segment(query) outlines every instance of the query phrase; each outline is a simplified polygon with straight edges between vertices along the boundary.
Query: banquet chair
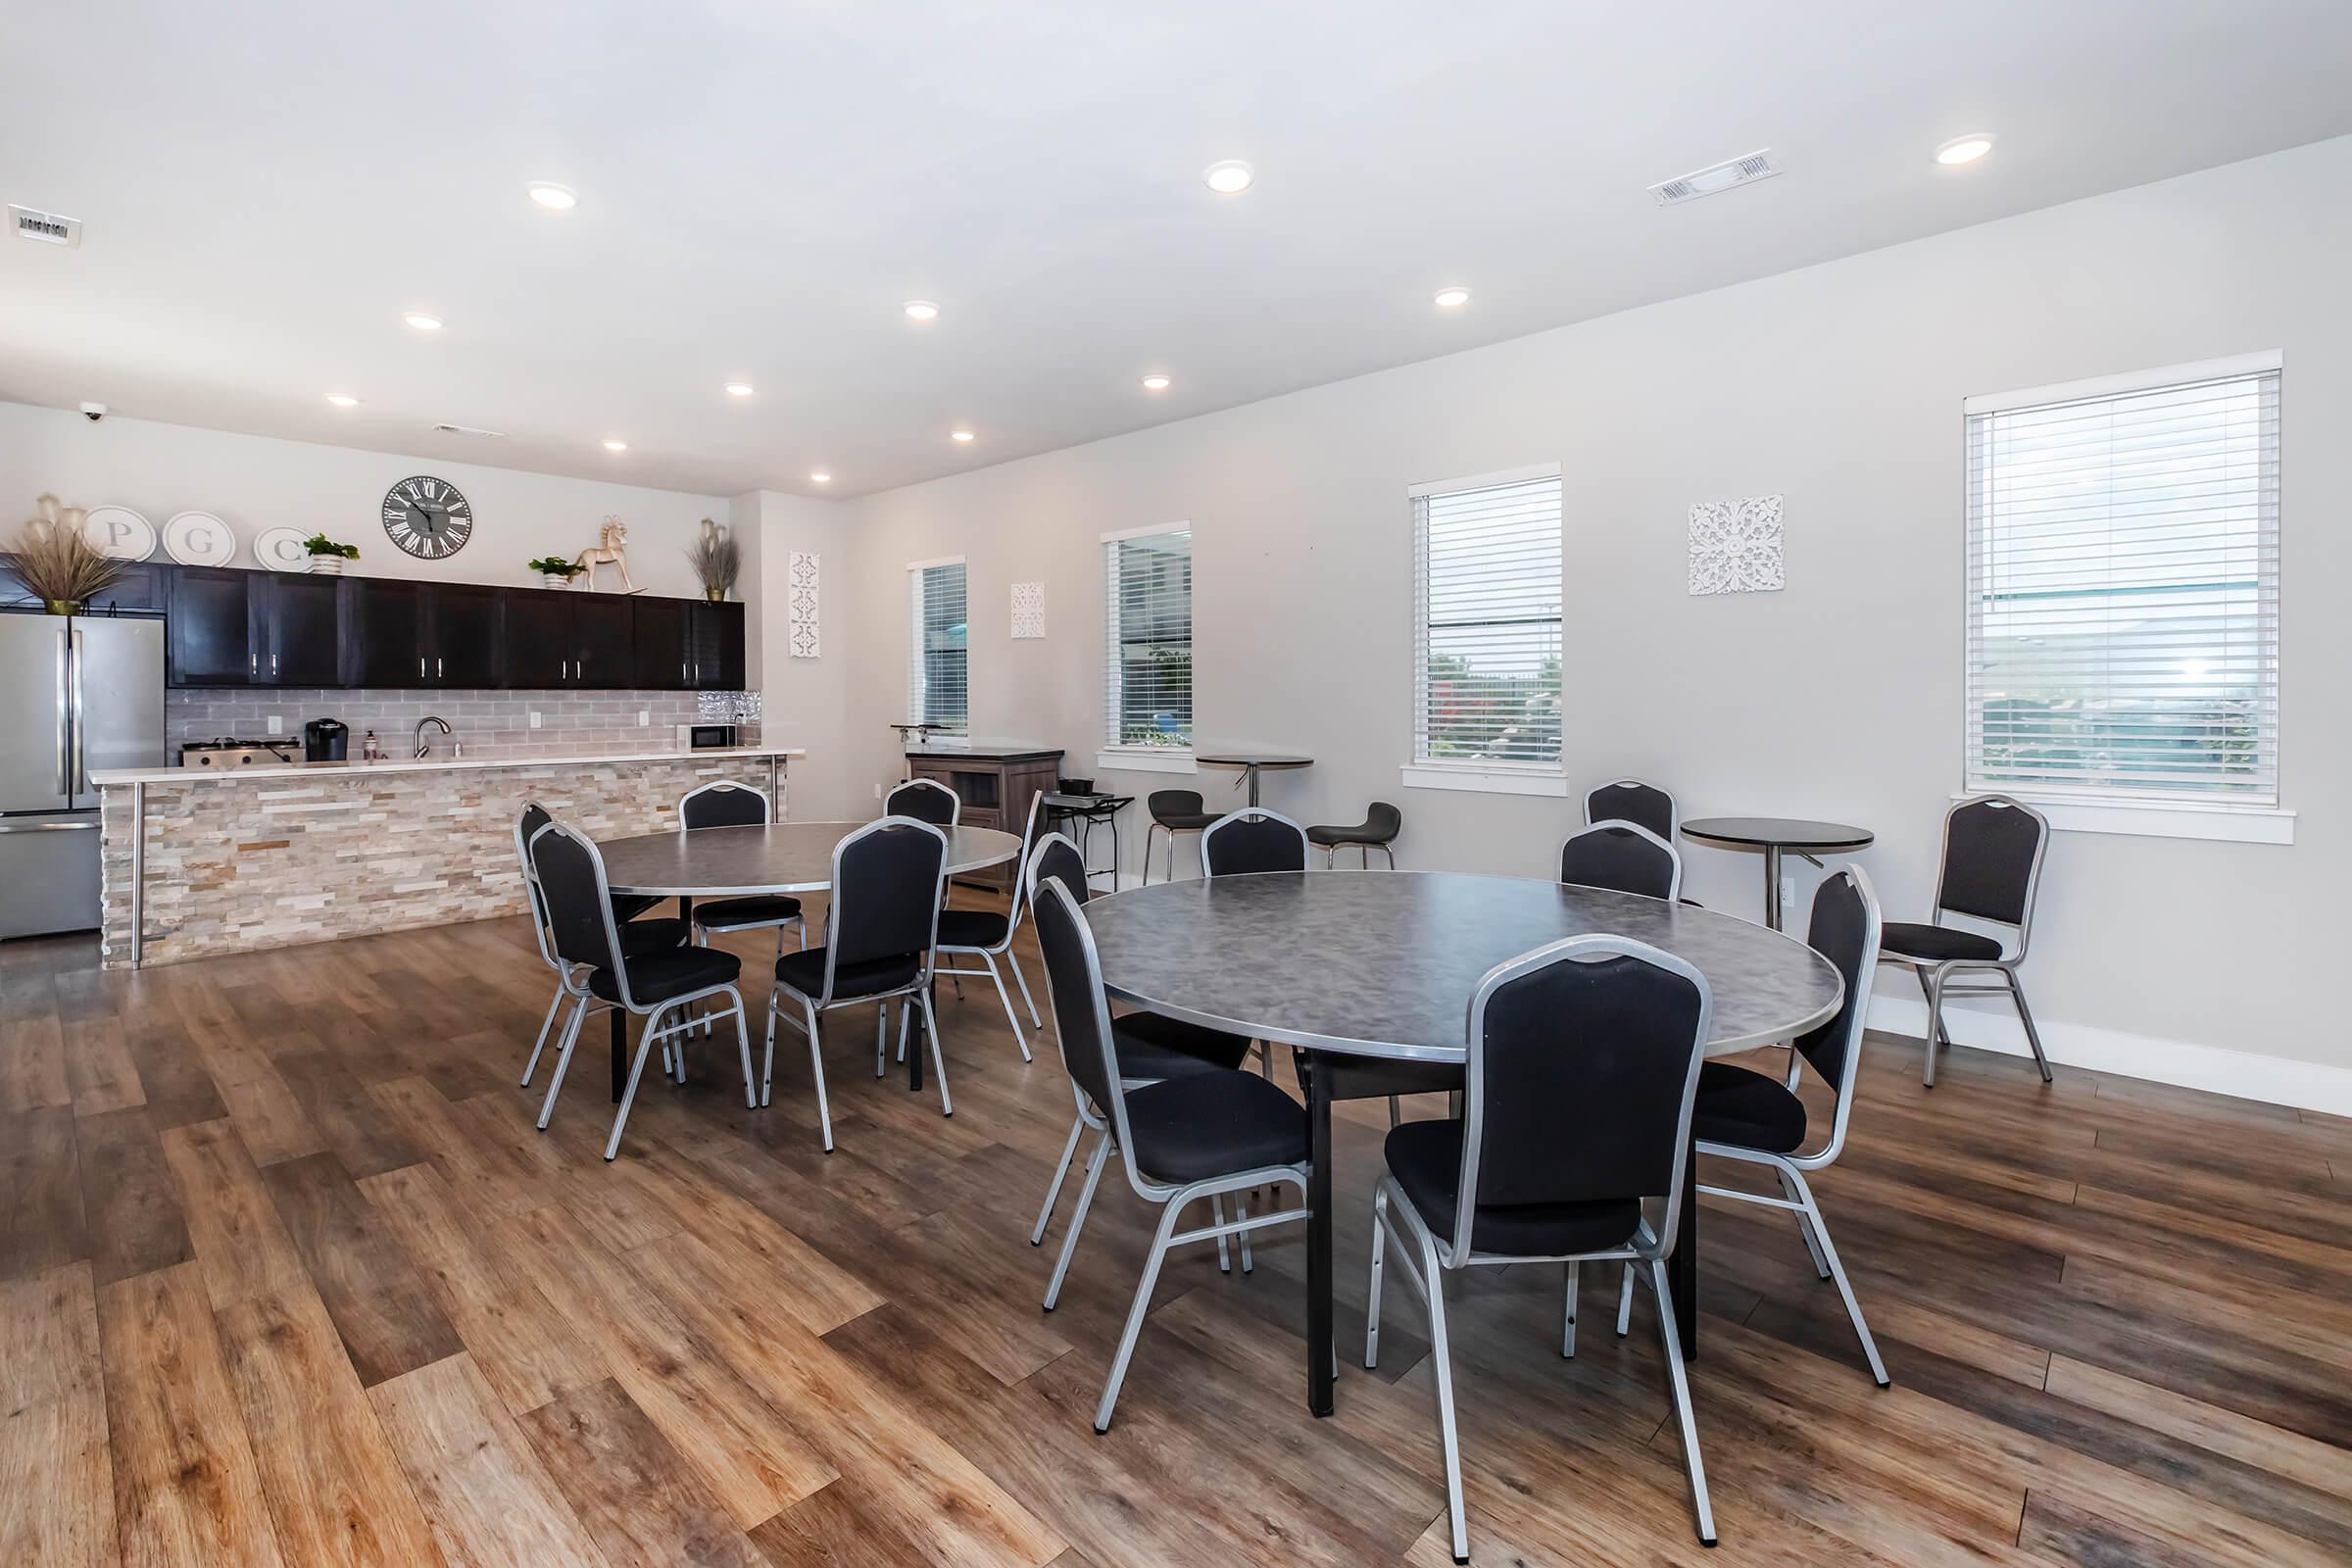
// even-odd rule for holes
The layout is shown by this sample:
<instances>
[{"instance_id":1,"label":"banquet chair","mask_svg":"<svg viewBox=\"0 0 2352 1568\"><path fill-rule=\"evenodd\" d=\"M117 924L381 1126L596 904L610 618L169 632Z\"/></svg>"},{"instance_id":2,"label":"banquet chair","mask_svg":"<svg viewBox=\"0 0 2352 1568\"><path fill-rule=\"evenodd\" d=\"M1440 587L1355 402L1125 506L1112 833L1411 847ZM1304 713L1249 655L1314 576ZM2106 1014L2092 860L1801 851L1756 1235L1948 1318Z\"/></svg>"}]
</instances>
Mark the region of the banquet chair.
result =
<instances>
[{"instance_id":1,"label":"banquet chair","mask_svg":"<svg viewBox=\"0 0 2352 1568\"><path fill-rule=\"evenodd\" d=\"M1670 901L1679 898L1683 865L1674 846L1643 827L1629 821L1605 820L1570 834L1561 847L1558 881Z\"/></svg>"},{"instance_id":2,"label":"banquet chair","mask_svg":"<svg viewBox=\"0 0 2352 1568\"><path fill-rule=\"evenodd\" d=\"M1045 812L1045 794L1034 794L1022 834L1021 850L1010 880L1007 907L1003 911L948 908L939 916L939 954L969 954L980 958L983 968L937 967L937 974L985 976L993 980L1013 1037L1025 1062L1033 1058L1024 1030L1018 1023L998 960L1010 969L1036 1028L1044 1027L1018 963L1009 950L1024 913L1024 883L1022 874Z\"/></svg>"},{"instance_id":3,"label":"banquet chair","mask_svg":"<svg viewBox=\"0 0 2352 1568\"><path fill-rule=\"evenodd\" d=\"M1263 872L1304 871L1307 863L1308 842L1304 829L1293 819L1261 807L1247 807L1214 819L1202 833L1200 851L1206 877Z\"/></svg>"},{"instance_id":4,"label":"banquet chair","mask_svg":"<svg viewBox=\"0 0 2352 1568\"><path fill-rule=\"evenodd\" d=\"M961 801L950 787L929 778L918 777L905 780L890 791L884 802L884 816L903 816L944 828L953 828L959 823Z\"/></svg>"},{"instance_id":5,"label":"banquet chair","mask_svg":"<svg viewBox=\"0 0 2352 1568\"><path fill-rule=\"evenodd\" d=\"M556 976L556 989L518 1087L529 1088L549 1037L566 1001L577 1002L584 993L584 983L556 951L543 898L528 847L530 838L554 819L538 802L525 802L516 819L514 836L529 911L542 959ZM635 895L612 897L612 904L623 948L632 954L650 955L678 947L687 935L686 923L675 918L637 919L661 900ZM672 1058L669 1044L663 1043L664 1065ZM603 1004L593 1004L590 1011L606 1011Z\"/></svg>"},{"instance_id":6,"label":"banquet chair","mask_svg":"<svg viewBox=\"0 0 2352 1568\"><path fill-rule=\"evenodd\" d=\"M1584 799L1584 817L1588 826L1610 821L1626 821L1642 827L1669 845L1675 843L1680 829L1679 808L1674 796L1661 788L1632 778L1614 780L1588 791Z\"/></svg>"}]
</instances>

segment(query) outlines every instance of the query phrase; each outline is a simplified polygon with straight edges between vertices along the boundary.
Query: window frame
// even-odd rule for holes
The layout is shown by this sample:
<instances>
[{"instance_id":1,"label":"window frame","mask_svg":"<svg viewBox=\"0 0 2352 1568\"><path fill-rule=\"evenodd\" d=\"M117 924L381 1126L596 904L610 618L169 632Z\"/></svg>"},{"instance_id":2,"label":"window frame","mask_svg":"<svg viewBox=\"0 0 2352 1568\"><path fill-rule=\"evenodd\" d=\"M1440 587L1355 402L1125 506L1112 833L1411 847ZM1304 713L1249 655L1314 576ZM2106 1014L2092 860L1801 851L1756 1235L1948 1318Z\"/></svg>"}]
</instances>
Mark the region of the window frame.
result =
<instances>
[{"instance_id":1,"label":"window frame","mask_svg":"<svg viewBox=\"0 0 2352 1568\"><path fill-rule=\"evenodd\" d=\"M922 669L925 651L922 645L923 630L922 600L923 574L928 570L950 566L962 566L965 572L966 641L964 649L965 715L963 725L935 732L946 737L968 737L970 733L970 579L968 559L961 554L908 563L906 569L910 588L908 639L906 645L906 716L908 723L930 722L917 704L917 673Z\"/></svg>"},{"instance_id":2,"label":"window frame","mask_svg":"<svg viewBox=\"0 0 2352 1568\"><path fill-rule=\"evenodd\" d=\"M1194 525L1188 518L1102 533L1099 539L1104 612L1101 692L1103 704L1097 730L1097 768L1170 773L1196 773L1195 747L1198 735L1198 666L1195 662L1195 712L1183 746L1138 746L1117 741L1119 703L1112 694L1123 681L1117 659L1123 645L1115 547L1125 541L1182 533L1186 540L1186 558L1193 569L1193 585L1188 587L1188 619L1197 598L1198 562Z\"/></svg>"}]
</instances>

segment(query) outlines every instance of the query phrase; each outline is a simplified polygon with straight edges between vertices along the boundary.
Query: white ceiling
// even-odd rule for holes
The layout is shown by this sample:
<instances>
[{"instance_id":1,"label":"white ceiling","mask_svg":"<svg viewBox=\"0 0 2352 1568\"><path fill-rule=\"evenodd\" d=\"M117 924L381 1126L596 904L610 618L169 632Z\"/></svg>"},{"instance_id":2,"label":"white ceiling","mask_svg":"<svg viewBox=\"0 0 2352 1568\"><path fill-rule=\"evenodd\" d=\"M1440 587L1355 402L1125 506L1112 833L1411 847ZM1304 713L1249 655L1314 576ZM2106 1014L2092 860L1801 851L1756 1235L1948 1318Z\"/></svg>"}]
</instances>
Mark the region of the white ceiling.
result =
<instances>
[{"instance_id":1,"label":"white ceiling","mask_svg":"<svg viewBox=\"0 0 2352 1568\"><path fill-rule=\"evenodd\" d=\"M1323 4L896 0L883 4L423 0L363 8L278 0L10 5L0 59L0 198L83 219L77 252L0 237L0 399L67 406L94 397L135 416L722 494L763 487L808 492L813 466L850 496L1051 449L2352 130L2352 6L2341 0L1979 0L1956 4L1359 0ZM1766 145L1787 160L1786 176L1669 211L1652 206L1645 185ZM1991 159L1959 172L1933 165L1939 141L1978 128L2000 135ZM1210 195L1198 172L1221 158L1251 160L1260 180L1239 199ZM534 177L574 185L581 207L553 217L524 199ZM508 432L495 444L428 434L442 419ZM1466 311L1436 311L1431 292L1456 280L1476 291ZM899 311L913 296L941 302L941 320L916 328ZM449 323L429 338L400 323L416 308Z\"/></svg>"}]
</instances>

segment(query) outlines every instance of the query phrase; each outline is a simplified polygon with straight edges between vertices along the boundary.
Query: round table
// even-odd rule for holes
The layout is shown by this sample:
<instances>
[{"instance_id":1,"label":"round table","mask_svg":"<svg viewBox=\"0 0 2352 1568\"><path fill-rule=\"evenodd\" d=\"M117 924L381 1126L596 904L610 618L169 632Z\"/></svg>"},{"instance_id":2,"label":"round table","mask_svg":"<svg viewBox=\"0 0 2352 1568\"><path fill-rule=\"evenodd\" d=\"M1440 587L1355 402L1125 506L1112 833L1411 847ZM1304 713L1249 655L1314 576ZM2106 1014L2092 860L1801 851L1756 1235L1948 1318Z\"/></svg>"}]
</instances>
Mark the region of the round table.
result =
<instances>
[{"instance_id":1,"label":"round table","mask_svg":"<svg viewBox=\"0 0 2352 1568\"><path fill-rule=\"evenodd\" d=\"M1735 816L1690 819L1680 825L1684 836L1697 842L1730 849L1761 849L1764 857L1766 924L1771 930L1782 930L1781 873L1784 851L1794 850L1812 860L1817 854L1860 850L1876 842L1872 831L1843 824L1803 819Z\"/></svg>"},{"instance_id":2,"label":"round table","mask_svg":"<svg viewBox=\"0 0 2352 1568\"><path fill-rule=\"evenodd\" d=\"M1195 760L1199 764L1239 767L1244 770L1248 803L1251 808L1260 805L1260 774L1264 769L1287 770L1312 766L1313 759L1300 755L1225 751L1196 754Z\"/></svg>"},{"instance_id":3,"label":"round table","mask_svg":"<svg viewBox=\"0 0 2352 1568\"><path fill-rule=\"evenodd\" d=\"M598 841L612 894L680 899L682 915L690 912L692 898L818 893L831 887L833 850L843 838L867 823L832 821L702 828ZM1022 842L1017 835L991 829L959 826L948 829L947 873L952 876L1016 859ZM625 1085L626 1012L612 1010L612 1095L617 1102ZM921 1087L920 1038L907 1051L910 1086Z\"/></svg>"},{"instance_id":4,"label":"round table","mask_svg":"<svg viewBox=\"0 0 2352 1568\"><path fill-rule=\"evenodd\" d=\"M1231 876L1163 884L1097 898L1085 906L1109 995L1156 1012L1263 1041L1286 1043L1315 1052L1421 1061L1463 1062L1469 1004L1481 977L1497 963L1564 937L1608 932L1652 945L1698 967L1714 995L1709 1055L1733 1053L1799 1033L1836 1014L1844 991L1835 966L1801 943L1741 919L1663 901L1552 882L1443 872L1325 870ZM1330 1105L1321 1075L1309 1073L1310 1143L1308 1253L1310 1410L1325 1415L1332 1407L1332 1276ZM1687 1161L1681 1233L1671 1270L1686 1353L1695 1353L1695 1160Z\"/></svg>"}]
</instances>

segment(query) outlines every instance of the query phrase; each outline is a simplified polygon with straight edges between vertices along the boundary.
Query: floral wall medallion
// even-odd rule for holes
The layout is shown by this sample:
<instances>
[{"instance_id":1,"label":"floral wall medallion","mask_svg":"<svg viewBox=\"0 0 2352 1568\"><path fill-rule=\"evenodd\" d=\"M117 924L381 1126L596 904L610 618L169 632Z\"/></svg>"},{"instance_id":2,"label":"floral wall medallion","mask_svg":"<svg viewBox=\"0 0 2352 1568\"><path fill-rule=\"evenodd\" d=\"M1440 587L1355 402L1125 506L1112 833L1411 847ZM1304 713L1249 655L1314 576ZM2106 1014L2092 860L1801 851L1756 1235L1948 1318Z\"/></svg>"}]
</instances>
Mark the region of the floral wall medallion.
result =
<instances>
[{"instance_id":1,"label":"floral wall medallion","mask_svg":"<svg viewBox=\"0 0 2352 1568\"><path fill-rule=\"evenodd\" d=\"M1041 582L1015 582L1010 585L1010 634L1013 639L1038 639L1045 637L1045 585Z\"/></svg>"},{"instance_id":2,"label":"floral wall medallion","mask_svg":"<svg viewBox=\"0 0 2352 1568\"><path fill-rule=\"evenodd\" d=\"M1725 502L1704 502L1691 507L1689 516L1689 593L1693 596L1783 590L1786 584L1783 545L1783 496L1775 495Z\"/></svg>"},{"instance_id":3,"label":"floral wall medallion","mask_svg":"<svg viewBox=\"0 0 2352 1568\"><path fill-rule=\"evenodd\" d=\"M789 638L791 657L802 659L819 659L819 556L812 552L792 551L788 561Z\"/></svg>"}]
</instances>

